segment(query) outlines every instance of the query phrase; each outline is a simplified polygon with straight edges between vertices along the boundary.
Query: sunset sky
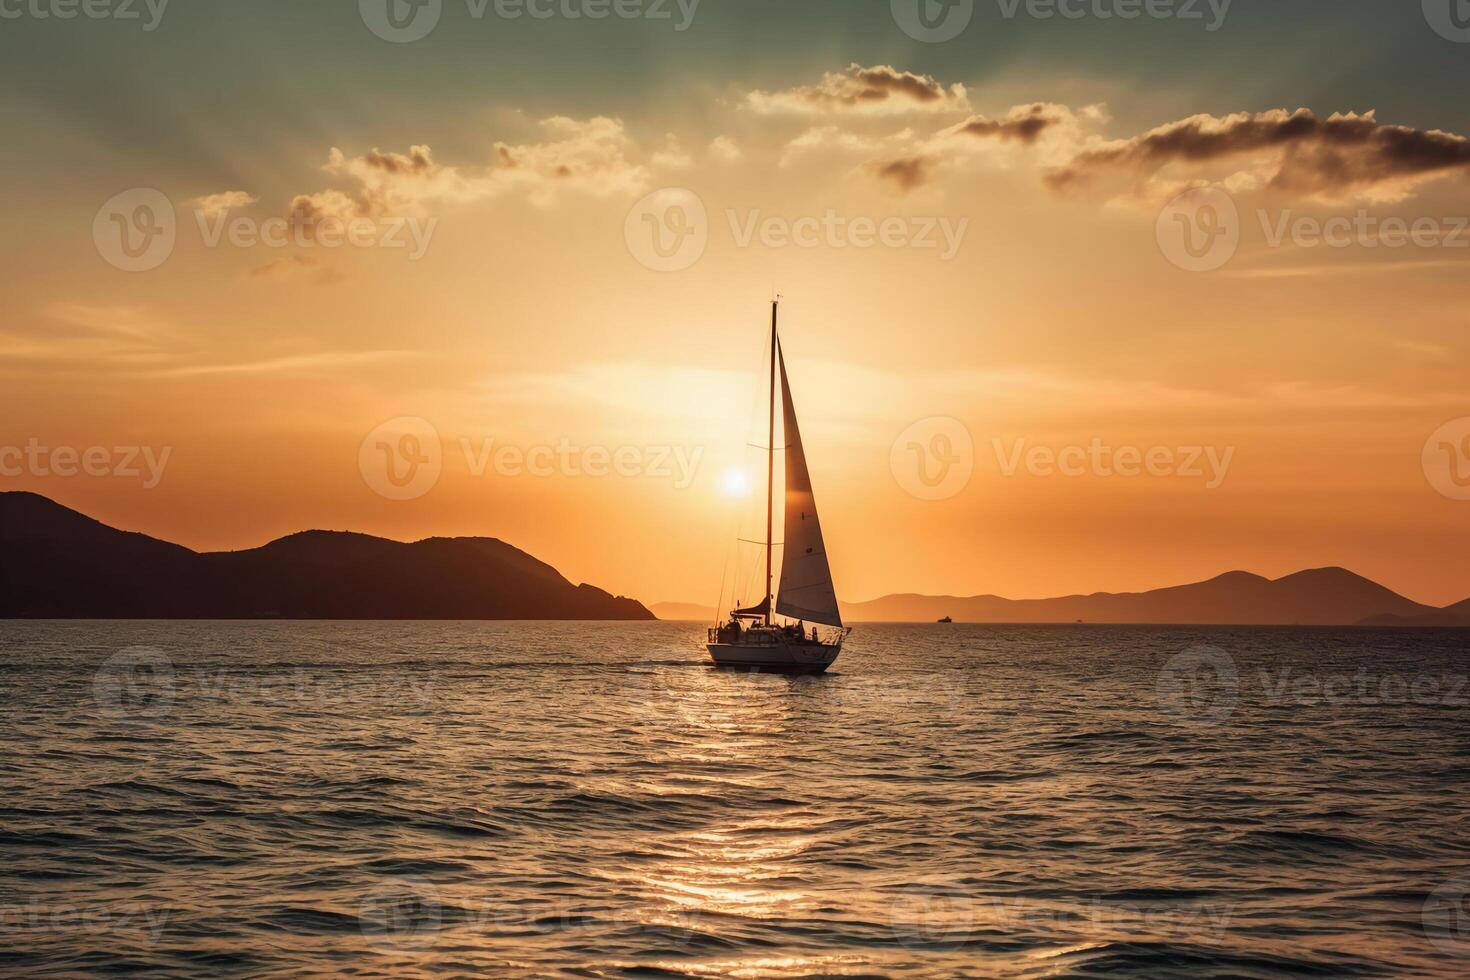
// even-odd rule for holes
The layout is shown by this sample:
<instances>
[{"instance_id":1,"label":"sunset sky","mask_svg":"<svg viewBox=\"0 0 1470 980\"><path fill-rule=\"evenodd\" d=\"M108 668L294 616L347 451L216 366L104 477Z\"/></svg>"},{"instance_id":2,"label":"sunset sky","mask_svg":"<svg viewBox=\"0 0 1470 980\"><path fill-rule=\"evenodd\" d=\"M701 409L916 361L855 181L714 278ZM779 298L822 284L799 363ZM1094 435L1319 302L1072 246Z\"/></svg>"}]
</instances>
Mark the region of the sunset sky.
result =
<instances>
[{"instance_id":1,"label":"sunset sky","mask_svg":"<svg viewBox=\"0 0 1470 980\"><path fill-rule=\"evenodd\" d=\"M1424 603L1470 597L1470 502L1424 459L1470 435L1470 226L1470 46L1438 33L1417 2L1279 3L1197 4L1203 19L1036 18L1009 3L977 2L969 26L944 44L910 38L890 3L707 0L659 5L669 16L506 18L449 0L427 37L402 44L377 37L352 1L255 0L206 10L174 0L156 21L36 18L0 19L4 299L0 304L0 447L137 447L167 461L158 476L48 474L26 461L0 475L0 489L33 489L106 522L206 550L244 548L302 528L351 529L403 539L467 534L502 537L580 580L646 601L715 602L738 515L751 508L736 469L758 462L769 298L781 293L784 346L839 596L854 601L894 592L1035 596L1155 588L1241 569L1272 575L1342 564ZM425 419L443 466L436 483L406 500L370 472L381 423ZM141 188L156 190L175 210L173 251L145 272L120 269L105 204L119 197L130 220ZM1172 245L1177 210L1224 199L1237 210L1238 248L1212 270ZM1031 449L1157 452L1158 474L1010 465ZM666 259L645 247L671 200L704 208L703 254ZM955 448L971 478L937 500L906 466L910 442ZM255 226L296 215L285 246L207 241L219 220ZM552 476L477 465L504 445L556 455ZM321 222L354 220L407 246L324 244ZM592 446L627 465L600 477ZM1420 231L1395 247L1390 218ZM1334 244L1311 234L1337 218Z\"/></svg>"}]
</instances>

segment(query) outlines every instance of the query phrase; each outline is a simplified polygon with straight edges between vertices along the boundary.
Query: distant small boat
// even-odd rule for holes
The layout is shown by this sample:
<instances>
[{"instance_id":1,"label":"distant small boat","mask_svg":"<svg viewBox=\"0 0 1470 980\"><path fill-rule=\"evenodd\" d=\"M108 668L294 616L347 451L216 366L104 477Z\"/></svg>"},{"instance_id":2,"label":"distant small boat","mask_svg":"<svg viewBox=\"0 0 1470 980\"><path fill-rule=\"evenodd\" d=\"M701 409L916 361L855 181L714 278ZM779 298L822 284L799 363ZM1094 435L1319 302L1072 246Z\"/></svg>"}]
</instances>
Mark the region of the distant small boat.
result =
<instances>
[{"instance_id":1,"label":"distant small boat","mask_svg":"<svg viewBox=\"0 0 1470 980\"><path fill-rule=\"evenodd\" d=\"M953 619L949 616L945 616L936 621L942 624L948 624L953 623Z\"/></svg>"},{"instance_id":2,"label":"distant small boat","mask_svg":"<svg viewBox=\"0 0 1470 980\"><path fill-rule=\"evenodd\" d=\"M841 620L777 330L778 301L773 301L771 319L770 408L768 427L768 457L765 597L758 605L732 610L728 623L709 629L707 648L716 666L788 673L823 673L835 660L849 631ZM772 535L774 500L774 456L776 440L776 385L778 370L782 400L785 455L784 548L778 597L773 602ZM814 625L808 633L804 625L809 622L836 628L836 632L822 636ZM782 625L772 621L773 605L775 613L798 621Z\"/></svg>"}]
</instances>

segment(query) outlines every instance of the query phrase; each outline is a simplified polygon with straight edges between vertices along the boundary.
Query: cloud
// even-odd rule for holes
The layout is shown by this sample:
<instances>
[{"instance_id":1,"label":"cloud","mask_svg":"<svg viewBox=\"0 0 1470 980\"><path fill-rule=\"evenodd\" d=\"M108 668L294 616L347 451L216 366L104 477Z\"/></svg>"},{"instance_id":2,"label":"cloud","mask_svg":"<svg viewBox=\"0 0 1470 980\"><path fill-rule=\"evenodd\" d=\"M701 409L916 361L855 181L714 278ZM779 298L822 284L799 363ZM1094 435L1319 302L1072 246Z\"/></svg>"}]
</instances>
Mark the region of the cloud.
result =
<instances>
[{"instance_id":1,"label":"cloud","mask_svg":"<svg viewBox=\"0 0 1470 980\"><path fill-rule=\"evenodd\" d=\"M713 159L726 163L738 161L742 156L742 151L733 140L726 136L720 135L711 140L708 147L708 153Z\"/></svg>"},{"instance_id":2,"label":"cloud","mask_svg":"<svg viewBox=\"0 0 1470 980\"><path fill-rule=\"evenodd\" d=\"M186 203L207 217L216 217L230 210L247 206L256 203L258 199L244 191L226 191L192 199Z\"/></svg>"},{"instance_id":3,"label":"cloud","mask_svg":"<svg viewBox=\"0 0 1470 980\"><path fill-rule=\"evenodd\" d=\"M629 160L633 145L621 120L603 117L580 120L557 116L542 121L540 125L549 138L543 142L512 146L501 142L495 145L498 167L479 178L493 194L515 189L525 192L535 204L548 204L565 189L598 197L636 193L648 185L650 177L647 167Z\"/></svg>"},{"instance_id":4,"label":"cloud","mask_svg":"<svg viewBox=\"0 0 1470 980\"><path fill-rule=\"evenodd\" d=\"M984 138L995 138L1003 141L1012 140L1028 145L1035 143L1040 135L1047 129L1067 121L1072 115L1071 110L1064 106L1045 103L1033 103L1012 108L1006 116L999 119L992 119L982 115L976 115L949 130L952 134Z\"/></svg>"},{"instance_id":5,"label":"cloud","mask_svg":"<svg viewBox=\"0 0 1470 980\"><path fill-rule=\"evenodd\" d=\"M932 182L941 169L959 169L979 160L993 166L1007 166L1019 151L1037 151L1039 162L1056 164L1072 158L1083 143L1085 128L1107 119L1104 107L1095 105L1076 110L1060 104L1038 102L1014 106L998 119L978 114L919 139L909 129L893 135L899 146L867 164L866 171L906 193ZM868 146L878 146L878 141L868 139Z\"/></svg>"},{"instance_id":6,"label":"cloud","mask_svg":"<svg viewBox=\"0 0 1470 980\"><path fill-rule=\"evenodd\" d=\"M819 83L775 92L753 91L747 94L745 104L758 113L798 113L837 112L898 113L908 112L969 111L965 87L957 83L946 88L931 76L902 71L887 65L863 67L853 62L843 72L826 72Z\"/></svg>"},{"instance_id":7,"label":"cloud","mask_svg":"<svg viewBox=\"0 0 1470 980\"><path fill-rule=\"evenodd\" d=\"M934 162L924 156L897 159L886 162L874 162L869 164L870 170L881 180L890 182L902 191L908 191L916 188L927 182Z\"/></svg>"},{"instance_id":8,"label":"cloud","mask_svg":"<svg viewBox=\"0 0 1470 980\"><path fill-rule=\"evenodd\" d=\"M32 364L50 364L71 369L81 368L106 372L128 367L163 363L172 359L179 346L169 327L147 308L139 306L105 305L68 301L52 303L40 309L37 318L20 317L0 327L0 359Z\"/></svg>"},{"instance_id":9,"label":"cloud","mask_svg":"<svg viewBox=\"0 0 1470 980\"><path fill-rule=\"evenodd\" d=\"M323 171L348 183L349 187L295 195L290 204L291 219L307 229L328 217L342 220L419 215L426 210L520 193L539 206L549 205L566 191L601 197L622 193L634 194L650 184L650 168L630 159L634 146L621 121L603 116L580 120L557 115L540 121L543 141L521 144L495 143L492 160L465 166L440 164L428 145L412 145L406 153L377 150L351 157L333 146ZM674 169L687 157L673 139L653 157L652 164Z\"/></svg>"},{"instance_id":10,"label":"cloud","mask_svg":"<svg viewBox=\"0 0 1470 980\"><path fill-rule=\"evenodd\" d=\"M657 169L672 170L681 170L691 168L694 162L692 157L683 147L677 136L673 132L665 135L664 145L653 154L650 160L650 165Z\"/></svg>"},{"instance_id":11,"label":"cloud","mask_svg":"<svg viewBox=\"0 0 1470 980\"><path fill-rule=\"evenodd\" d=\"M100 305L72 302L62 302L47 305L42 312L53 324L47 332L56 332L57 324L62 328L61 333L79 337L126 339L130 341L152 341L164 333L163 324L145 307L118 305Z\"/></svg>"},{"instance_id":12,"label":"cloud","mask_svg":"<svg viewBox=\"0 0 1470 980\"><path fill-rule=\"evenodd\" d=\"M1358 197L1378 201L1397 201L1409 196L1420 183L1447 175L1470 173L1470 140L1452 133L1379 123L1374 113L1335 113L1323 120L1306 108L1290 112L1280 109L1257 113L1238 113L1225 116L1195 115L1130 138L1108 141L1082 150L1070 161L1046 175L1046 184L1055 190L1075 190L1109 177L1132 181L1136 191L1169 171L1199 174L1212 165L1250 159L1254 168L1246 172L1270 188L1303 197L1330 200Z\"/></svg>"},{"instance_id":13,"label":"cloud","mask_svg":"<svg viewBox=\"0 0 1470 980\"><path fill-rule=\"evenodd\" d=\"M372 350L368 351L329 351L226 363L191 365L165 369L154 373L159 377L195 377L199 376L306 373L315 373L339 368L401 360L418 356L415 352L398 350Z\"/></svg>"}]
</instances>

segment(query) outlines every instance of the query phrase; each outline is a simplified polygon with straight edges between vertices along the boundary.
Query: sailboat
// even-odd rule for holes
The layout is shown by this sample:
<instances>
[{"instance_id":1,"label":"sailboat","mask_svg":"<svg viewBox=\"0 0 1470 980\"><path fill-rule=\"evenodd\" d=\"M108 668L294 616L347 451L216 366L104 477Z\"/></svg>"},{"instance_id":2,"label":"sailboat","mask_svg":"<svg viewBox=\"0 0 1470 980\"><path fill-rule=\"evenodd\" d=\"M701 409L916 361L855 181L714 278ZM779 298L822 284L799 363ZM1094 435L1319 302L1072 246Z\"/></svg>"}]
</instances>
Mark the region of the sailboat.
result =
<instances>
[{"instance_id":1,"label":"sailboat","mask_svg":"<svg viewBox=\"0 0 1470 980\"><path fill-rule=\"evenodd\" d=\"M822 673L835 661L849 632L841 620L778 334L778 299L771 303L770 405L768 422L765 599L752 606L733 610L728 621L709 630L707 647L716 667L792 673ZM776 389L778 374L782 401L782 418L785 450L784 543L779 590L773 594L773 529L776 428ZM782 624L773 621L772 612L797 622ZM817 625L832 628L823 636Z\"/></svg>"}]
</instances>

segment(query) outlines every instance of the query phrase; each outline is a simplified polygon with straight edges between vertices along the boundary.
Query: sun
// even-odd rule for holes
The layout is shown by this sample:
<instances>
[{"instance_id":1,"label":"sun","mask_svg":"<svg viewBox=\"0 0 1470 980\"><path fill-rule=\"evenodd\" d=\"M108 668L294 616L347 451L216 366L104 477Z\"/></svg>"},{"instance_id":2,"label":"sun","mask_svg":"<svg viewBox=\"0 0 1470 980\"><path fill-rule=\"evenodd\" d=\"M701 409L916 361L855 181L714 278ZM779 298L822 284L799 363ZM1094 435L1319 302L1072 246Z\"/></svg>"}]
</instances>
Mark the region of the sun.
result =
<instances>
[{"instance_id":1,"label":"sun","mask_svg":"<svg viewBox=\"0 0 1470 980\"><path fill-rule=\"evenodd\" d=\"M734 498L746 497L749 493L750 487L749 475L746 470L740 467L728 467L720 474L720 491L723 496Z\"/></svg>"}]
</instances>

